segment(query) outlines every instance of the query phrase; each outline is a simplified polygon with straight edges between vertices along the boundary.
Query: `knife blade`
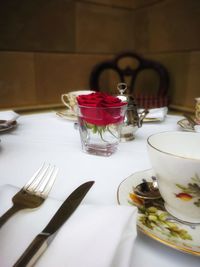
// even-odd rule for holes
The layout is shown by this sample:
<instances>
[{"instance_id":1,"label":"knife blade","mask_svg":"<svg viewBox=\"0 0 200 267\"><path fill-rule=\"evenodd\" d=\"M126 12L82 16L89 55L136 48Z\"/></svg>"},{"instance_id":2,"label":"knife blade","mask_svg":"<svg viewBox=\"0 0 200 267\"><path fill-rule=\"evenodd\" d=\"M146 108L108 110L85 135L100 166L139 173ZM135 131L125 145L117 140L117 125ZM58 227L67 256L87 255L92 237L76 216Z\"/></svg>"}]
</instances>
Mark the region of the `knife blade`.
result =
<instances>
[{"instance_id":1,"label":"knife blade","mask_svg":"<svg viewBox=\"0 0 200 267\"><path fill-rule=\"evenodd\" d=\"M43 230L42 231L42 232L37 235L21 256L13 266L14 267L25 267L23 266L29 267L34 265L39 258L47 248L50 242L51 242L55 235L54 235L58 230L66 221L69 218L79 205L87 193L94 183L94 181L90 181L81 185L70 194L70 195L63 203Z\"/></svg>"}]
</instances>

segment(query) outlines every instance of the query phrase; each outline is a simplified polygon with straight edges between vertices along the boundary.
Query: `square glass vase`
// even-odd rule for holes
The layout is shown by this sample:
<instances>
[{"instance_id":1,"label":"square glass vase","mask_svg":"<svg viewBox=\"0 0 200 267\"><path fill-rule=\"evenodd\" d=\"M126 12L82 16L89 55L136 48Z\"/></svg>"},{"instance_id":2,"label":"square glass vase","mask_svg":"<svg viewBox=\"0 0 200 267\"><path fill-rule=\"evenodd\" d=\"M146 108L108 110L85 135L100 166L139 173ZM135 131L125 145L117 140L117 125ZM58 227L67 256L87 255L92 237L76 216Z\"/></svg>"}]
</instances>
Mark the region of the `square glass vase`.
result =
<instances>
[{"instance_id":1,"label":"square glass vase","mask_svg":"<svg viewBox=\"0 0 200 267\"><path fill-rule=\"evenodd\" d=\"M122 124L123 126L124 117L126 109L126 105L118 107L92 107L78 106L78 122L81 141L83 151L90 154L102 156L109 156L113 154L117 150L120 140L120 135Z\"/></svg>"}]
</instances>

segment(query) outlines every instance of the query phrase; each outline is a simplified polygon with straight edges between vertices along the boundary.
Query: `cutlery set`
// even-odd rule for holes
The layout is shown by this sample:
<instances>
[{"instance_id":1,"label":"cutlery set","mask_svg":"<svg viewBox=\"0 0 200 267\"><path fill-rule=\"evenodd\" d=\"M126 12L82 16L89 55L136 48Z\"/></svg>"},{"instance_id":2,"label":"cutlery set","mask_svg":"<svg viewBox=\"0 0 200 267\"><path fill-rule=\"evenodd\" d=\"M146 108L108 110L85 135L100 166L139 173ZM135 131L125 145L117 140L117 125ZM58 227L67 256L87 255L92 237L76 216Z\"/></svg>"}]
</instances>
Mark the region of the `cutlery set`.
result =
<instances>
[{"instance_id":1,"label":"cutlery set","mask_svg":"<svg viewBox=\"0 0 200 267\"><path fill-rule=\"evenodd\" d=\"M50 243L53 239L55 235L58 230L72 214L74 212L94 183L94 181L89 181L81 185L70 194L57 211L43 230L36 236L28 247L13 266L14 267L29 267L34 265L39 258L44 252L47 248ZM20 210L25 209L32 209L37 208L44 202L48 195L53 185L56 178L59 169L54 166L43 164L32 177L19 192L16 193L12 199L13 206L0 217L0 229L12 215Z\"/></svg>"}]
</instances>

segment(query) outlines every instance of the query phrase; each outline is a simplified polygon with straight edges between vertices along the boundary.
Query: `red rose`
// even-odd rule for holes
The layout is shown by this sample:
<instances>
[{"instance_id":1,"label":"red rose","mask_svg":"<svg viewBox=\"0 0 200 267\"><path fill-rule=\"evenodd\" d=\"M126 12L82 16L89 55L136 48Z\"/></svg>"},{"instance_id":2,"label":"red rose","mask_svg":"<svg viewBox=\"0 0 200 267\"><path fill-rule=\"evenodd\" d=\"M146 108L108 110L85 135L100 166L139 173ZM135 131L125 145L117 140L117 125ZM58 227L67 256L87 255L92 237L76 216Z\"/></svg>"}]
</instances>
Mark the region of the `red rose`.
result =
<instances>
[{"instance_id":1,"label":"red rose","mask_svg":"<svg viewBox=\"0 0 200 267\"><path fill-rule=\"evenodd\" d=\"M124 112L120 112L122 111L122 107L127 105L127 103L122 101L117 97L112 96L104 93L99 92L95 92L87 95L80 95L77 97L77 101L81 112L81 116L87 123L94 124L100 126L104 126L110 124L122 122L124 118Z\"/></svg>"}]
</instances>

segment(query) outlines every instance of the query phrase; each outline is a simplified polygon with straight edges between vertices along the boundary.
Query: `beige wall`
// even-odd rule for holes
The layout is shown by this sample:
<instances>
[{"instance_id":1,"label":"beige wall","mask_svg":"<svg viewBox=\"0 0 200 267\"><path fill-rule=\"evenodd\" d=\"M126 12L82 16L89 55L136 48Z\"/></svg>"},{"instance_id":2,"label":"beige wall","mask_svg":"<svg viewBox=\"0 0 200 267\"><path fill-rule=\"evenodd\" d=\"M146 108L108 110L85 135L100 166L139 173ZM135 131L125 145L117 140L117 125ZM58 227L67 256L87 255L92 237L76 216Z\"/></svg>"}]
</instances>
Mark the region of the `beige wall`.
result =
<instances>
[{"instance_id":1,"label":"beige wall","mask_svg":"<svg viewBox=\"0 0 200 267\"><path fill-rule=\"evenodd\" d=\"M200 37L199 33L200 25L200 1L196 0L164 0L157 4L143 8L134 11L134 19L135 23L140 21L137 28L138 34L135 34L135 46L137 50L146 56L159 61L167 67L170 77L170 84L171 106L175 108L192 110L194 107L194 98L200 95ZM140 19L144 17L146 19Z\"/></svg>"},{"instance_id":2,"label":"beige wall","mask_svg":"<svg viewBox=\"0 0 200 267\"><path fill-rule=\"evenodd\" d=\"M104 60L109 56L99 55L80 54L60 53L18 52L0 52L0 107L3 108L27 109L28 107L32 108L35 106L41 107L51 105L55 106L61 104L60 97L61 94L71 90L78 90L87 89L89 85L88 83L88 79L91 70L95 63Z\"/></svg>"},{"instance_id":3,"label":"beige wall","mask_svg":"<svg viewBox=\"0 0 200 267\"><path fill-rule=\"evenodd\" d=\"M0 108L20 108L44 105L60 105L60 94L69 90L82 89L87 89L91 70L96 63L111 57L117 53L126 50L136 51L149 58L155 59L167 66L170 76L171 107L193 111L194 105L194 97L200 96L200 37L199 33L200 25L200 0L194 0L84 0L80 1L60 0L27 0L15 1L7 0L0 4Z\"/></svg>"}]
</instances>

